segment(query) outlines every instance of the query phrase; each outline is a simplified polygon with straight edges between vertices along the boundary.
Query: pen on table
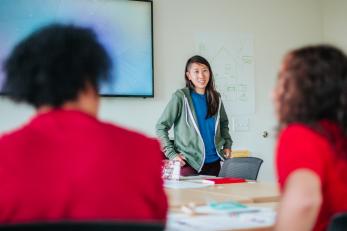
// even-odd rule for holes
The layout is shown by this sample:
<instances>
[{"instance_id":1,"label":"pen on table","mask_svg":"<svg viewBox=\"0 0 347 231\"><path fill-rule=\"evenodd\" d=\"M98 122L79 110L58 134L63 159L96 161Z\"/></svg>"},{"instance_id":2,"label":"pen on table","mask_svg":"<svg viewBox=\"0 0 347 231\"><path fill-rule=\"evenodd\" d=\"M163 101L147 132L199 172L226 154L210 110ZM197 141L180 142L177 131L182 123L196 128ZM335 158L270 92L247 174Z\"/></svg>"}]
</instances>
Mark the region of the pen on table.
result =
<instances>
[{"instance_id":1,"label":"pen on table","mask_svg":"<svg viewBox=\"0 0 347 231\"><path fill-rule=\"evenodd\" d=\"M229 212L228 214L232 216L237 215L251 213L256 213L261 211L258 209L253 209L251 210L237 211Z\"/></svg>"}]
</instances>

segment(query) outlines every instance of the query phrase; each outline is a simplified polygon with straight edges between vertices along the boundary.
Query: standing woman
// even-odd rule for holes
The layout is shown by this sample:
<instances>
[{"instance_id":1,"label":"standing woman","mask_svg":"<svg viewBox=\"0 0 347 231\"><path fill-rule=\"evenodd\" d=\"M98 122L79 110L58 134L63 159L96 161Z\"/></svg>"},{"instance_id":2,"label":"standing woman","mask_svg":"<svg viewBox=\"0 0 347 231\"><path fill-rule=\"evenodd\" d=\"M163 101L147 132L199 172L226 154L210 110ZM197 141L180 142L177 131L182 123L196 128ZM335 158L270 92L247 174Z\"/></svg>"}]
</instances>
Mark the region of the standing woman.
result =
<instances>
[{"instance_id":1,"label":"standing woman","mask_svg":"<svg viewBox=\"0 0 347 231\"><path fill-rule=\"evenodd\" d=\"M319 230L326 230L329 222L334 214L347 211L347 119L347 56L333 46L318 46L306 47L292 51L285 58L280 71L277 86L275 90L275 101L279 123L280 133L277 148L277 170L279 183L283 194L277 218L276 230L294 230L298 231Z\"/></svg>"},{"instance_id":2,"label":"standing woman","mask_svg":"<svg viewBox=\"0 0 347 231\"><path fill-rule=\"evenodd\" d=\"M186 62L185 75L186 87L175 92L160 118L156 126L156 132L161 141L162 146L166 157L173 160L178 160L181 165L181 175L185 176L197 174L210 175L218 176L220 169L220 161L231 156L231 150L232 140L229 134L228 119L219 94L216 90L214 85L213 74L210 65L206 59L200 56L193 56ZM174 143L169 140L168 132L174 125Z\"/></svg>"}]
</instances>

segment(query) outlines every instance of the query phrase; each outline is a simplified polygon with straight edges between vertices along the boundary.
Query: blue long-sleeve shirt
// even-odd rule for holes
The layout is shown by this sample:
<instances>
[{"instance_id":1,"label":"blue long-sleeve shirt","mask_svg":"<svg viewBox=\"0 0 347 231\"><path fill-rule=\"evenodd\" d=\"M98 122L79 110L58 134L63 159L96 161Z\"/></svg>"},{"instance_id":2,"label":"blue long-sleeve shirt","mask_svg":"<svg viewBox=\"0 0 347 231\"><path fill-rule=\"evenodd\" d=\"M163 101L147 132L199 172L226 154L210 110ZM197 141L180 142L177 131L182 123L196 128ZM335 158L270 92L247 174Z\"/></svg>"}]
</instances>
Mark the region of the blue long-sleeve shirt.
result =
<instances>
[{"instance_id":1,"label":"blue long-sleeve shirt","mask_svg":"<svg viewBox=\"0 0 347 231\"><path fill-rule=\"evenodd\" d=\"M202 136L204 142L206 155L205 162L203 163L211 163L216 161L220 159L218 155L217 154L214 141L215 135L215 125L216 121L214 117L210 117L206 119L207 111L207 99L206 94L202 95L192 91L191 94L198 122L200 132Z\"/></svg>"}]
</instances>

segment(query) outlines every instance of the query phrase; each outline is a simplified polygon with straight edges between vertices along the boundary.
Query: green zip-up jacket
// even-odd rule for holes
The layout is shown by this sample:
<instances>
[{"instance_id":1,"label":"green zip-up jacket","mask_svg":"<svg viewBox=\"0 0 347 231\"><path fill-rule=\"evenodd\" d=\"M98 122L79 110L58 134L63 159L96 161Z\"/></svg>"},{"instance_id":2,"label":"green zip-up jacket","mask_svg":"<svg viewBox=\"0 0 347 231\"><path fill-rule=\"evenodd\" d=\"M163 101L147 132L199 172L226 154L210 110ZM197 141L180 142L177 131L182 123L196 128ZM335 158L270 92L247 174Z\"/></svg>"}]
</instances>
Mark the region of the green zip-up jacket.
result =
<instances>
[{"instance_id":1,"label":"green zip-up jacket","mask_svg":"<svg viewBox=\"0 0 347 231\"><path fill-rule=\"evenodd\" d=\"M172 159L177 156L178 153L182 153L185 157L189 165L199 172L201 171L205 160L205 146L200 132L194 107L189 88L183 88L175 92L156 125L156 133L160 140L163 149L167 158ZM226 148L231 148L232 142L229 132L229 128L228 126L229 122L221 99L220 100L218 111L214 116L216 120L215 133L215 145L217 153L222 160L225 160L223 149ZM168 133L172 126L174 126L174 143L171 142L169 138Z\"/></svg>"}]
</instances>

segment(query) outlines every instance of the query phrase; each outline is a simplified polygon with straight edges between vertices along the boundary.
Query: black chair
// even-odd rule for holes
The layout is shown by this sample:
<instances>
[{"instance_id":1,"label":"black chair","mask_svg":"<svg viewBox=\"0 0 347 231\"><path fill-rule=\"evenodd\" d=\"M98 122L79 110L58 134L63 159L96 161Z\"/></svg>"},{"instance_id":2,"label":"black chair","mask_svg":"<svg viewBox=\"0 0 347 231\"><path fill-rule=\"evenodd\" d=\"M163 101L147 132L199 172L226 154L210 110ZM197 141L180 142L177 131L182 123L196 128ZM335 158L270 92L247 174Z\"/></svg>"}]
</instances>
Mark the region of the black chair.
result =
<instances>
[{"instance_id":1,"label":"black chair","mask_svg":"<svg viewBox=\"0 0 347 231\"><path fill-rule=\"evenodd\" d=\"M334 215L330 222L330 223L327 230L330 231L346 231L347 229L347 213L339 213L335 215Z\"/></svg>"},{"instance_id":2,"label":"black chair","mask_svg":"<svg viewBox=\"0 0 347 231\"><path fill-rule=\"evenodd\" d=\"M27 231L31 230L36 231L119 231L117 230L124 231L137 231L141 230L146 231L163 231L165 227L164 223L136 222L116 222L106 221L108 222L102 221L98 222L68 221L62 222L43 222L39 223L17 224L8 224L0 225L0 231Z\"/></svg>"},{"instance_id":3,"label":"black chair","mask_svg":"<svg viewBox=\"0 0 347 231\"><path fill-rule=\"evenodd\" d=\"M263 160L259 158L255 157L233 157L235 158L226 159L223 164L220 171L219 176L220 177L230 177L241 178L249 180L256 180L262 163L263 163Z\"/></svg>"}]
</instances>

